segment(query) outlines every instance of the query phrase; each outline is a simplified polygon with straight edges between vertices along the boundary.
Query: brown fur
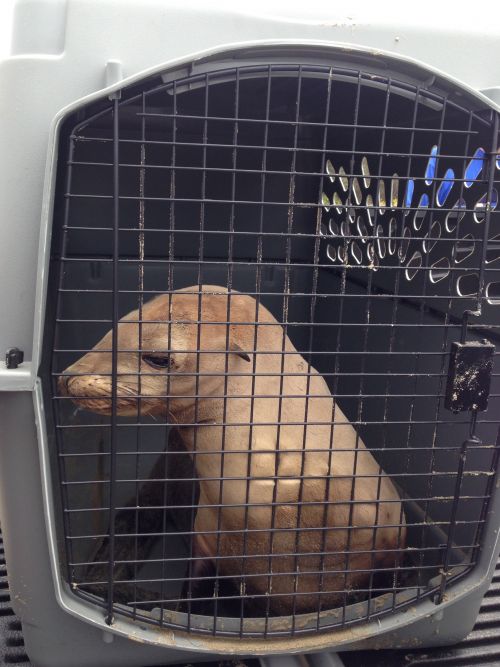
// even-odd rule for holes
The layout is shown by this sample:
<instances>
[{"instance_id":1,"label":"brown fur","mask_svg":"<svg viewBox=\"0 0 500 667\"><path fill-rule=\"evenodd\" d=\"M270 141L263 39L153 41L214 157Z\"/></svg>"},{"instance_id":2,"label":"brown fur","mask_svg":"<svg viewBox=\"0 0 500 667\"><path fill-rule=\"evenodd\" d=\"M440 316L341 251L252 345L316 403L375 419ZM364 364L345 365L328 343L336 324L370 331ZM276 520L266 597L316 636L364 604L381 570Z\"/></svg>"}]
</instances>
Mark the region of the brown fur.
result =
<instances>
[{"instance_id":1,"label":"brown fur","mask_svg":"<svg viewBox=\"0 0 500 667\"><path fill-rule=\"evenodd\" d=\"M121 415L137 415L139 399L142 414L167 416L179 429L184 446L193 454L200 483L199 508L196 515L197 553L232 557L219 560L218 573L240 579L247 595L261 595L274 613L308 612L317 608L321 589L321 608L331 607L343 600L340 591L367 586L369 574L360 571L395 566L395 550L404 547L405 530L399 526L403 516L399 495L390 479L384 474L330 394L324 379L304 361L271 313L260 304L257 315L255 299L233 292L228 306L227 290L218 286L203 286L200 298L197 286L160 296L145 304L142 311L142 349L158 353L170 349L171 369L153 370L136 352L118 351L117 412ZM91 351L66 370L59 387L84 409L110 414L111 370L111 331ZM118 350L136 350L139 336L138 311L132 311L118 325ZM228 355L227 399L224 407L226 349L235 352ZM224 477L223 485L210 479ZM137 370L140 364L140 400ZM200 376L196 387L197 363Z\"/></svg>"}]
</instances>

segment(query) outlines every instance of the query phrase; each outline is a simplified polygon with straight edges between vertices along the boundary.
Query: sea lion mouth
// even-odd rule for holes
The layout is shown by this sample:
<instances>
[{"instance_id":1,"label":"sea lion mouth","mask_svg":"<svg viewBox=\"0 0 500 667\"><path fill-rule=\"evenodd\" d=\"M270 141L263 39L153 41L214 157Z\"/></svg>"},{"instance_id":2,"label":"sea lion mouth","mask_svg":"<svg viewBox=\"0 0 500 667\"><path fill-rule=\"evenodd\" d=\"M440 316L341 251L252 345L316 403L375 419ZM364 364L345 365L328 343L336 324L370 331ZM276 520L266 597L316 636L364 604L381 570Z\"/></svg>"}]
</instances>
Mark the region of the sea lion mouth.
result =
<instances>
[{"instance_id":1,"label":"sea lion mouth","mask_svg":"<svg viewBox=\"0 0 500 667\"><path fill-rule=\"evenodd\" d=\"M80 398L72 400L74 404L83 409L100 415L111 416L112 412L112 399L88 398ZM131 417L137 417L139 410L138 401L134 401L117 397L116 408L116 413L118 416ZM147 414L146 410L141 410L141 414Z\"/></svg>"},{"instance_id":2,"label":"sea lion mouth","mask_svg":"<svg viewBox=\"0 0 500 667\"><path fill-rule=\"evenodd\" d=\"M74 404L83 409L99 414L108 416L112 415L112 385L109 378L97 375L61 375L58 381L59 396L69 397ZM147 398L139 397L134 389L123 383L117 383L116 414L120 416L135 416L148 414L151 406Z\"/></svg>"}]
</instances>

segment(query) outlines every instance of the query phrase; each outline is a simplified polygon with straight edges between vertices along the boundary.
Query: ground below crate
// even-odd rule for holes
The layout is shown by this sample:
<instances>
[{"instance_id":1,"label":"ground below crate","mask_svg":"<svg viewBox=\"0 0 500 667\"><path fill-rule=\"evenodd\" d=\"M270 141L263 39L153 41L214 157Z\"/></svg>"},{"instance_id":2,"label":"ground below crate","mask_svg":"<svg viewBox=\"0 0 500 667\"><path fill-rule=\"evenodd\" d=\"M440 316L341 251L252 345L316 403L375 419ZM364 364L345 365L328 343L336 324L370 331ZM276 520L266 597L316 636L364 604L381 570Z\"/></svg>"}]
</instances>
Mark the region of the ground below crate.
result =
<instances>
[{"instance_id":1,"label":"ground below crate","mask_svg":"<svg viewBox=\"0 0 500 667\"><path fill-rule=\"evenodd\" d=\"M498 667L500 663L500 561L499 559L491 585L483 601L475 627L466 640L455 646L442 648L398 651L363 651L340 654L345 667ZM3 545L0 533L0 667L16 664L22 667L29 667L31 664L25 652L21 623L11 607ZM244 662L236 660L219 663L203 663L205 667L258 667L260 661L254 660ZM188 667L182 664L176 667Z\"/></svg>"}]
</instances>

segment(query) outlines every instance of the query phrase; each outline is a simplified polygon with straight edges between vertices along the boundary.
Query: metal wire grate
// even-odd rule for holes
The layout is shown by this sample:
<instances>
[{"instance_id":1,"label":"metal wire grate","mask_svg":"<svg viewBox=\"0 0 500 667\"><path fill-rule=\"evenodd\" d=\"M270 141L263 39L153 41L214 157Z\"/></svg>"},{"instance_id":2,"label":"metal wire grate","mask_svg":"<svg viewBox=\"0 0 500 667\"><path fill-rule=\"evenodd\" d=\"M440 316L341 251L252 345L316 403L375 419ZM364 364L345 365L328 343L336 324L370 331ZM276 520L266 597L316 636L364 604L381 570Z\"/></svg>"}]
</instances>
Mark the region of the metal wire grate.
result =
<instances>
[{"instance_id":1,"label":"metal wire grate","mask_svg":"<svg viewBox=\"0 0 500 667\"><path fill-rule=\"evenodd\" d=\"M470 100L423 85L346 67L278 63L215 68L188 76L179 72L123 90L122 96L87 106L66 120L63 132L53 234L51 272L55 310L48 310L45 343L53 413L61 494L61 524L68 581L76 594L103 606L109 624L117 613L166 627L234 637L292 636L362 622L430 596L439 604L449 583L470 573L476 561L497 466L498 380L494 372L488 412L473 408L455 413L444 407L452 342L496 342L498 329L500 234L496 234L498 116Z\"/></svg>"}]
</instances>

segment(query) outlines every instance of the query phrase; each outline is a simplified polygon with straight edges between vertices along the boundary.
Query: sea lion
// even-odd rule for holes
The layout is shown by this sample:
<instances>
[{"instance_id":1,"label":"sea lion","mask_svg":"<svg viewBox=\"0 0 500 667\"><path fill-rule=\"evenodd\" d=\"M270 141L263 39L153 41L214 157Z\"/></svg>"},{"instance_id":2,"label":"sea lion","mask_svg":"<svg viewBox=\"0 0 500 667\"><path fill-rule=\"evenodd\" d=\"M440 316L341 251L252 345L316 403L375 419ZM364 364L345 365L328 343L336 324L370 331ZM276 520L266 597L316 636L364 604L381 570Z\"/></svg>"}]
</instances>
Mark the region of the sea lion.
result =
<instances>
[{"instance_id":1,"label":"sea lion","mask_svg":"<svg viewBox=\"0 0 500 667\"><path fill-rule=\"evenodd\" d=\"M218 574L235 578L242 593L261 601L273 614L303 613L335 606L344 600L344 591L366 587L372 570L394 567L405 540L404 518L400 497L333 398L323 377L303 359L273 315L252 297L214 285L188 287L150 300L141 309L141 353L139 349L139 310L127 314L118 324L117 382L117 415L137 415L139 401L141 413L165 417L177 426L183 445L193 458L199 482L199 500L194 527L196 532L193 552L217 562ZM89 353L67 368L59 380L60 393L70 396L82 408L109 416L111 409L112 332L108 332Z\"/></svg>"}]
</instances>

